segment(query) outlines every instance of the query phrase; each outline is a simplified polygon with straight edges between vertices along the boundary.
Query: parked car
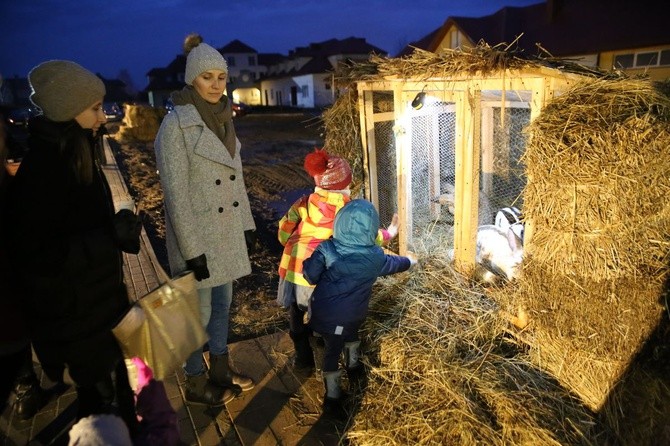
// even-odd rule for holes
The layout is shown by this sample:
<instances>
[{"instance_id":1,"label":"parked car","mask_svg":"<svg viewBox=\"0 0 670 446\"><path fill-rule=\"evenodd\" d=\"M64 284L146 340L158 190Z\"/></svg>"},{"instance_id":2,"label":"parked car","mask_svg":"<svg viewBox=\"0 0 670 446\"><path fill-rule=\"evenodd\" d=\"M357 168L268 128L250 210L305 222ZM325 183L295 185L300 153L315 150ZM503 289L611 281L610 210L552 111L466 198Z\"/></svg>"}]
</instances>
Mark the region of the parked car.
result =
<instances>
[{"instance_id":1,"label":"parked car","mask_svg":"<svg viewBox=\"0 0 670 446\"><path fill-rule=\"evenodd\" d=\"M240 117L245 115L250 111L250 107L247 104L239 102L232 102L232 117ZM174 105L171 98L168 98L165 103L165 109L169 112L174 109Z\"/></svg>"},{"instance_id":2,"label":"parked car","mask_svg":"<svg viewBox=\"0 0 670 446\"><path fill-rule=\"evenodd\" d=\"M7 123L11 126L27 126L28 120L32 117L38 115L40 112L38 108L34 107L19 107L9 110L7 116Z\"/></svg>"},{"instance_id":3,"label":"parked car","mask_svg":"<svg viewBox=\"0 0 670 446\"><path fill-rule=\"evenodd\" d=\"M124 117L124 111L122 106L115 102L103 102L103 109L106 117L108 121L113 122L122 120Z\"/></svg>"},{"instance_id":4,"label":"parked car","mask_svg":"<svg viewBox=\"0 0 670 446\"><path fill-rule=\"evenodd\" d=\"M233 102L232 105L232 113L233 117L241 117L245 115L250 111L250 107L246 104L241 102Z\"/></svg>"}]
</instances>

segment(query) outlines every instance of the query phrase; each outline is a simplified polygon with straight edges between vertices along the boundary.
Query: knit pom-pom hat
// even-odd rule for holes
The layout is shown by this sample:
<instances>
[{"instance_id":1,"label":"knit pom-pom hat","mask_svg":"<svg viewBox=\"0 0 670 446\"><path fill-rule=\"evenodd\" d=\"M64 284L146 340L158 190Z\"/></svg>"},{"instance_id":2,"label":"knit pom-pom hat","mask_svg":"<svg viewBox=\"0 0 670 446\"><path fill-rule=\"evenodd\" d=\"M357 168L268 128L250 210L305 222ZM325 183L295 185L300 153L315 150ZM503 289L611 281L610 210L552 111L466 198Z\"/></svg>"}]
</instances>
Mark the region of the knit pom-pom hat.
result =
<instances>
[{"instance_id":1,"label":"knit pom-pom hat","mask_svg":"<svg viewBox=\"0 0 670 446\"><path fill-rule=\"evenodd\" d=\"M196 77L202 73L209 70L221 70L228 74L228 69L226 61L219 51L202 41L202 37L197 34L192 34L186 37L184 44L184 50L187 55L187 59L185 73L185 83L191 85Z\"/></svg>"},{"instance_id":2,"label":"knit pom-pom hat","mask_svg":"<svg viewBox=\"0 0 670 446\"><path fill-rule=\"evenodd\" d=\"M304 167L308 174L314 178L315 185L327 190L344 190L351 184L352 178L352 173L349 163L343 158L328 155L324 149L315 148L315 150L306 156L304 162Z\"/></svg>"}]
</instances>

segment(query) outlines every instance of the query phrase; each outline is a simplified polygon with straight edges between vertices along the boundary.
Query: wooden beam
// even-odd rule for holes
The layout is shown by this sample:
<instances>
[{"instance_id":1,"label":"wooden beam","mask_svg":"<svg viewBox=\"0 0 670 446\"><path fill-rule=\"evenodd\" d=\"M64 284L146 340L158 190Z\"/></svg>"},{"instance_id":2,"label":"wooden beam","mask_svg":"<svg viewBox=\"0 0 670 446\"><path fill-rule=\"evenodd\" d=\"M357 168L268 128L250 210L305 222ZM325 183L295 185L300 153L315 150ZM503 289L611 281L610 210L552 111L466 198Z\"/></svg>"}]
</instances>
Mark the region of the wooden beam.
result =
<instances>
[{"instance_id":1,"label":"wooden beam","mask_svg":"<svg viewBox=\"0 0 670 446\"><path fill-rule=\"evenodd\" d=\"M396 114L395 124L397 175L397 179L399 226L398 242L399 244L399 254L404 255L408 252L409 240L409 233L413 227L413 223L411 209L412 198L411 189L411 127L407 121L406 110L408 100L408 94L403 92L403 84L397 84L394 89L394 110Z\"/></svg>"},{"instance_id":2,"label":"wooden beam","mask_svg":"<svg viewBox=\"0 0 670 446\"><path fill-rule=\"evenodd\" d=\"M378 194L377 166L376 151L376 142L374 130L373 109L373 92L358 90L358 106L360 113L360 121L361 135L363 151L363 167L365 175L365 180L368 186L365 190L365 197L369 200L379 209Z\"/></svg>"}]
</instances>

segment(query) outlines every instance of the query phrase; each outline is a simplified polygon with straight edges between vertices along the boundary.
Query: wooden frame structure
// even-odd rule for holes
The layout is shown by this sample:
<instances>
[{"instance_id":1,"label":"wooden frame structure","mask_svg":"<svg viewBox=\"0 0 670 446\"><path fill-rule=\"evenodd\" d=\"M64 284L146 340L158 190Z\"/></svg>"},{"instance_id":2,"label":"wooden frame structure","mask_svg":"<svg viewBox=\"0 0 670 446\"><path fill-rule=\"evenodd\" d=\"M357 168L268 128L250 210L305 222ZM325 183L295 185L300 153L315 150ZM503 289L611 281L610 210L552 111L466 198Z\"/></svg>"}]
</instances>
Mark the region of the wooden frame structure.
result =
<instances>
[{"instance_id":1,"label":"wooden frame structure","mask_svg":"<svg viewBox=\"0 0 670 446\"><path fill-rule=\"evenodd\" d=\"M375 124L392 120L395 132L395 153L397 177L398 213L400 218L399 249L401 255L409 252L407 228L411 227L411 207L407 200L412 182L411 157L411 140L406 130L407 120L412 101L419 92L425 92L441 101L454 104L456 116L455 153L454 263L457 269L465 273L474 267L478 221L478 205L480 185L480 165L486 169L491 163L491 153L481 147L490 147L493 136L492 111L494 106L502 108L519 107L530 108L531 121L539 115L543 107L555 96L569 89L584 76L542 66L530 66L523 69L507 70L478 75L459 74L447 78L413 79L388 76L382 80L362 81L357 82L359 111L365 171L365 197L379 207L379 200L377 186ZM380 91L393 94L393 110L374 113L373 94ZM525 238L527 252L532 234L533 221L526 220ZM439 161L431 167L440 170ZM483 183L481 187L486 188L491 186Z\"/></svg>"}]
</instances>

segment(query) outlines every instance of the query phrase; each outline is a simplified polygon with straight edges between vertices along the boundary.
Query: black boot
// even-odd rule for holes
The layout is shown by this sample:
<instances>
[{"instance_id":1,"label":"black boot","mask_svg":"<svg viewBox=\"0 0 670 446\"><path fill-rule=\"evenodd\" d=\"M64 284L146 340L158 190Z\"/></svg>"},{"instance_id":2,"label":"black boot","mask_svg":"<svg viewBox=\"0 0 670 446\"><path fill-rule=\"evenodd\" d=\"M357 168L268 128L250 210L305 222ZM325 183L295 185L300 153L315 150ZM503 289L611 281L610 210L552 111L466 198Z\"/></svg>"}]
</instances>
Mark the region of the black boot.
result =
<instances>
[{"instance_id":1,"label":"black boot","mask_svg":"<svg viewBox=\"0 0 670 446\"><path fill-rule=\"evenodd\" d=\"M23 420L31 419L48 401L48 392L41 388L39 381L33 367L32 358L32 351L28 347L23 354L21 367L16 379L14 390L16 397L14 404L14 409L18 417Z\"/></svg>"},{"instance_id":2,"label":"black boot","mask_svg":"<svg viewBox=\"0 0 670 446\"><path fill-rule=\"evenodd\" d=\"M305 331L301 333L288 332L294 344L295 356L293 359L293 367L295 371L303 373L311 372L314 369L315 365L314 355L309 340L309 333Z\"/></svg>"},{"instance_id":3,"label":"black boot","mask_svg":"<svg viewBox=\"0 0 670 446\"><path fill-rule=\"evenodd\" d=\"M40 387L39 383L35 376L16 383L14 390L16 394L16 399L14 403L14 408L15 412L20 419L25 420L33 418L38 411L43 407L48 400L48 396L46 391Z\"/></svg>"},{"instance_id":4,"label":"black boot","mask_svg":"<svg viewBox=\"0 0 670 446\"><path fill-rule=\"evenodd\" d=\"M234 389L238 388L242 391L247 391L253 389L255 384L251 378L240 374L232 369L229 362L229 354L214 355L210 353L210 368L209 372L211 381L215 384L222 387Z\"/></svg>"},{"instance_id":5,"label":"black boot","mask_svg":"<svg viewBox=\"0 0 670 446\"><path fill-rule=\"evenodd\" d=\"M230 388L223 388L210 382L206 373L199 375L186 377L185 393L185 397L188 402L196 404L201 404L214 407L221 406L234 399L236 395Z\"/></svg>"}]
</instances>

